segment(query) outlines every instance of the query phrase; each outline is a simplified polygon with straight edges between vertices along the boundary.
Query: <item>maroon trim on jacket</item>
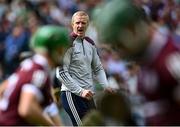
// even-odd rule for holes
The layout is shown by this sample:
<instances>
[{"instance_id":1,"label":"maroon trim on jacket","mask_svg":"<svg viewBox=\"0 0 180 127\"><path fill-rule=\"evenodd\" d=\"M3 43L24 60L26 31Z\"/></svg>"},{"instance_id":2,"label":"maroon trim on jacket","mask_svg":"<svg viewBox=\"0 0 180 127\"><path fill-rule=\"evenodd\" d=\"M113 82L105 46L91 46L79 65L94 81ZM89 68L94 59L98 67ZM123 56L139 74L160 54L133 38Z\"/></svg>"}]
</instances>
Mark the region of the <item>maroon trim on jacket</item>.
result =
<instances>
[{"instance_id":1,"label":"maroon trim on jacket","mask_svg":"<svg viewBox=\"0 0 180 127\"><path fill-rule=\"evenodd\" d=\"M90 38L90 37L86 36L82 39L84 39L88 42L93 45L95 45L94 41ZM76 38L78 35L73 32L70 34L71 41L73 42Z\"/></svg>"}]
</instances>

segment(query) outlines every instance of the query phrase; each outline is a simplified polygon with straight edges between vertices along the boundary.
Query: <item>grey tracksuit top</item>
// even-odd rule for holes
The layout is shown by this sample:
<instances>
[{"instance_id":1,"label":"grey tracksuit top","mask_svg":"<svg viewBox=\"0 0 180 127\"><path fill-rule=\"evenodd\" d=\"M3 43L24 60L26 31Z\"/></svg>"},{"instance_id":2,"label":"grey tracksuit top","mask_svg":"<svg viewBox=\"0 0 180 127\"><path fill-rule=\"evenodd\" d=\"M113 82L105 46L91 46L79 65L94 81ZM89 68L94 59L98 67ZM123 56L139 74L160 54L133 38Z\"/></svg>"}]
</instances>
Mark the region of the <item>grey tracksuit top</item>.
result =
<instances>
[{"instance_id":1,"label":"grey tracksuit top","mask_svg":"<svg viewBox=\"0 0 180 127\"><path fill-rule=\"evenodd\" d=\"M65 54L63 60L63 68L57 68L56 70L56 74L57 78L61 81L62 85L61 87L61 91L70 91L75 94L79 96L84 89L92 90L93 92L94 76L96 80L96 81L103 86L103 87L107 85L107 79L99 57L97 53L97 50L93 42L89 37L85 37L83 40L79 38L74 34L73 33L71 34L73 46L68 49Z\"/></svg>"}]
</instances>

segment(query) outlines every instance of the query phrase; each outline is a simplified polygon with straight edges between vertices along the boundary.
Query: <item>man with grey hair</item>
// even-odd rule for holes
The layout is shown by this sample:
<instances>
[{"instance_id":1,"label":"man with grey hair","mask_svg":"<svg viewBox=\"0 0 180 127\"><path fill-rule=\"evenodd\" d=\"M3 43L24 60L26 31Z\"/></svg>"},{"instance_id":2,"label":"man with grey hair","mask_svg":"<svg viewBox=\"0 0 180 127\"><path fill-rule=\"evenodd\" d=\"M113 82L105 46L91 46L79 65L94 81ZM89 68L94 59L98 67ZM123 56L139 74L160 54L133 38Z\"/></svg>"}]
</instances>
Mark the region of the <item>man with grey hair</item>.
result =
<instances>
[{"instance_id":1,"label":"man with grey hair","mask_svg":"<svg viewBox=\"0 0 180 127\"><path fill-rule=\"evenodd\" d=\"M83 11L77 11L72 17L72 21L71 23L73 31L70 36L71 36L72 42L72 47L69 48L66 53L64 57L63 68L57 68L56 75L58 79L62 82L61 93L62 104L64 108L69 115L72 121L73 125L77 126L78 125L82 125L81 119L87 114L90 110L95 108L95 106L93 98L94 94L93 87L94 76L96 76L96 78L97 82L103 86L107 86L107 79L104 70L97 52L97 50L94 43L90 38L85 36L85 33L89 23L89 17L87 13Z\"/></svg>"}]
</instances>

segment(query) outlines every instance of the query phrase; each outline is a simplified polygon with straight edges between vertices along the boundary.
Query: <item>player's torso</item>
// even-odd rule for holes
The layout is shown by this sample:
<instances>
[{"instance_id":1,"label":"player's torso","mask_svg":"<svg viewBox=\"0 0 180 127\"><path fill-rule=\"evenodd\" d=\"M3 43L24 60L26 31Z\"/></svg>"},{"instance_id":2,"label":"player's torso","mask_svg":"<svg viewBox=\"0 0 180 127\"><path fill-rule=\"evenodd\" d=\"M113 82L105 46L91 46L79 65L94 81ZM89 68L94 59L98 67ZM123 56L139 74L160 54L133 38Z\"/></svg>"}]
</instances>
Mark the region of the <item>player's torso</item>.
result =
<instances>
[{"instance_id":1,"label":"player's torso","mask_svg":"<svg viewBox=\"0 0 180 127\"><path fill-rule=\"evenodd\" d=\"M7 88L4 92L3 94L3 98L0 101L1 105L0 106L0 124L15 125L26 125L27 123L22 119L20 117L17 110L19 102L20 96L21 91L24 85L28 84L32 84L35 82L39 82L35 80L40 79L36 77L41 75L39 75L40 73L44 74L45 85L44 83L43 86L38 86L41 92L45 99L41 102L41 105L47 105L51 99L49 95L50 93L49 78L47 73L43 67L35 63L33 60L29 59L27 60L25 60L18 70L13 75L8 78L8 83Z\"/></svg>"},{"instance_id":2,"label":"player's torso","mask_svg":"<svg viewBox=\"0 0 180 127\"><path fill-rule=\"evenodd\" d=\"M146 99L145 106L147 110L146 114L148 114L148 109L150 111L149 115L149 116L153 115L153 111L155 115L153 116L160 115L158 112L168 113L169 115L170 116L166 115L166 116L169 121L165 120L165 121L169 122L170 121L170 123L172 119L177 118L180 116L180 109L174 96L177 88L179 84L178 80L180 77L180 53L179 49L174 46L172 42L168 42L157 57L150 65L144 66L142 67L140 72L139 74L138 87L139 91L145 98ZM167 118L163 118L164 116L160 118L165 119ZM171 119L169 118L173 116L173 118ZM176 115L172 114L176 113Z\"/></svg>"}]
</instances>

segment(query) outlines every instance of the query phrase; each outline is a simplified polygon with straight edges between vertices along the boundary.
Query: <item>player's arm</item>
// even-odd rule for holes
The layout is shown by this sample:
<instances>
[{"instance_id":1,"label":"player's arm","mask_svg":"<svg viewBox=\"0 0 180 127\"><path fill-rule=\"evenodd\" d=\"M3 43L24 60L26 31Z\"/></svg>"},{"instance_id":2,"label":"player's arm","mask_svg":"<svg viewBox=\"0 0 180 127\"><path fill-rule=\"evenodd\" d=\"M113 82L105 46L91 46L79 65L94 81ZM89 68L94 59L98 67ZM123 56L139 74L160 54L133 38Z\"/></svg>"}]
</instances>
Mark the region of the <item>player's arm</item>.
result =
<instances>
[{"instance_id":1,"label":"player's arm","mask_svg":"<svg viewBox=\"0 0 180 127\"><path fill-rule=\"evenodd\" d=\"M178 81L178 85L176 86L175 86L172 97L174 98L174 99L177 103L178 104L180 105L180 66L179 68L180 60L180 50L179 52L175 52L168 56L167 60L166 61L166 66L171 75L174 79L174 81L175 79L177 83Z\"/></svg>"},{"instance_id":2,"label":"player's arm","mask_svg":"<svg viewBox=\"0 0 180 127\"><path fill-rule=\"evenodd\" d=\"M0 85L0 99L7 86L8 82L8 80L3 81Z\"/></svg>"},{"instance_id":3,"label":"player's arm","mask_svg":"<svg viewBox=\"0 0 180 127\"><path fill-rule=\"evenodd\" d=\"M53 102L45 108L44 113L45 114L47 114L48 115L50 120L54 122L53 123L57 126L61 126L62 124L59 112L58 108L55 102Z\"/></svg>"},{"instance_id":4,"label":"player's arm","mask_svg":"<svg viewBox=\"0 0 180 127\"><path fill-rule=\"evenodd\" d=\"M25 119L28 122L34 125L40 125L51 126L55 124L50 120L43 114L43 110L39 103L42 98L42 96L39 90L36 86L34 86L31 84L28 84L24 85L21 91L20 100L18 107L18 111L19 115Z\"/></svg>"}]
</instances>

